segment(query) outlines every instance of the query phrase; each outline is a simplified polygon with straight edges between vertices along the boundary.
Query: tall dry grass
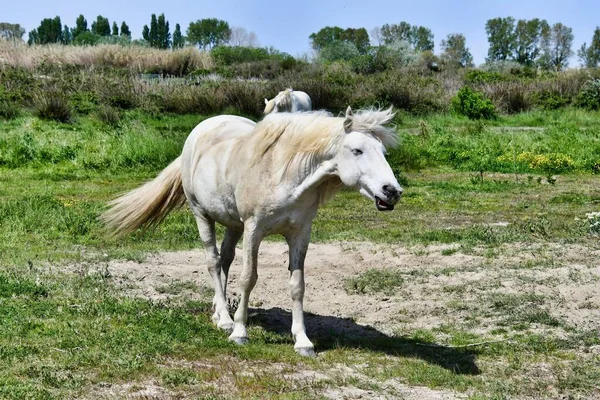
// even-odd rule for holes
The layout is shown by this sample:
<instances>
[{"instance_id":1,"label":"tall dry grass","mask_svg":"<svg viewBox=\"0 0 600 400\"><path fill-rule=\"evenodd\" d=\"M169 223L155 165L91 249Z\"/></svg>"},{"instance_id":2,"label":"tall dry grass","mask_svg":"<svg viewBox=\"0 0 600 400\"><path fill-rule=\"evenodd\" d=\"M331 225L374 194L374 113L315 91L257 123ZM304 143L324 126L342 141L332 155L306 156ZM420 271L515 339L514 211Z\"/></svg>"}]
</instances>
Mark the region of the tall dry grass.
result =
<instances>
[{"instance_id":1,"label":"tall dry grass","mask_svg":"<svg viewBox=\"0 0 600 400\"><path fill-rule=\"evenodd\" d=\"M213 68L213 60L209 53L191 47L174 50L163 50L132 45L128 46L113 44L106 44L94 46L67 46L58 44L46 45L32 45L20 44L14 45L6 40L0 40L0 64L33 70L43 65L64 66L71 65L90 68L99 67L109 67L124 68L136 73L151 72L160 72L178 75L182 75L200 69L207 70Z\"/></svg>"}]
</instances>

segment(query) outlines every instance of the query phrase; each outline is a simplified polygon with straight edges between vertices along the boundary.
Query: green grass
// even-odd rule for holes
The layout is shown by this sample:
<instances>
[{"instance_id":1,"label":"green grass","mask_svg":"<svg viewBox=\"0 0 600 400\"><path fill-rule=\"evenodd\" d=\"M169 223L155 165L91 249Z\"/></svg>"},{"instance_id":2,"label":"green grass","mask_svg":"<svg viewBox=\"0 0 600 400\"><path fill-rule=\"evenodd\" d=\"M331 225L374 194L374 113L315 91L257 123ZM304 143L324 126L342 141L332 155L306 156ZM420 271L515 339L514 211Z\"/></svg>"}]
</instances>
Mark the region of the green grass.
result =
<instances>
[{"instance_id":1,"label":"green grass","mask_svg":"<svg viewBox=\"0 0 600 400\"><path fill-rule=\"evenodd\" d=\"M386 381L464 392L476 398L537 397L546 395L549 384L558 395L587 397L598 393L598 357L585 351L600 344L598 333L581 329L552 314L550 296L524 291L513 295L495 291L502 283L476 288L488 295L472 300L472 286L459 282L441 287L447 308L464 316L464 326L419 328L389 336L338 317L338 324L351 324L358 336L341 330L311 335L321 356L315 360L303 360L293 353L290 334L260 315L250 317L252 342L247 347L235 347L210 322L210 303L185 301L186 292L204 290L191 281L175 281L154 287L167 301L124 297L106 274L57 272L64 263L86 263L99 267L114 259L141 261L152 251L199 249L197 227L186 207L170 215L158 228L116 240L108 238L97 220L107 201L151 178L178 155L187 134L203 118L195 115L157 118L135 111L127 111L111 127L92 117L78 116L71 123L43 122L27 114L0 125L0 382L0 398L69 398L88 395L111 385L158 383L168 391L222 397L212 383L225 384L235 398L319 398L321 389L349 386L384 392L391 397L401 395L386 391ZM508 243L556 243L595 247L598 239L590 235L585 214L600 208L600 176L591 173L590 160L599 159L597 113L566 110L503 117L492 123L498 127L541 126L540 130L502 130L450 116L428 117L424 133L403 134L404 149L389 154L394 169L399 172L406 193L394 212L378 212L373 203L346 189L319 211L312 232L312 242L363 241L405 246L451 244L435 252L444 259L476 253L485 255L491 262ZM439 269L432 268L397 271L388 268L364 271L343 283L349 293L366 296L410 295L411 282L480 271L481 267L455 266ZM560 152L571 156L577 168L559 176L555 184L538 183L539 171L489 162L482 172L471 154L484 154L480 160L492 160L508 147L511 151ZM518 273L563 267L562 261L545 255L512 262L504 267ZM328 378L317 382L284 379L281 371L318 371ZM535 377L530 372L541 366L551 366L552 376ZM353 377L335 371L340 364L357 367ZM400 128L419 129L418 119L406 119ZM583 273L574 270L568 278L580 279ZM309 316L319 322L332 316Z\"/></svg>"}]
</instances>

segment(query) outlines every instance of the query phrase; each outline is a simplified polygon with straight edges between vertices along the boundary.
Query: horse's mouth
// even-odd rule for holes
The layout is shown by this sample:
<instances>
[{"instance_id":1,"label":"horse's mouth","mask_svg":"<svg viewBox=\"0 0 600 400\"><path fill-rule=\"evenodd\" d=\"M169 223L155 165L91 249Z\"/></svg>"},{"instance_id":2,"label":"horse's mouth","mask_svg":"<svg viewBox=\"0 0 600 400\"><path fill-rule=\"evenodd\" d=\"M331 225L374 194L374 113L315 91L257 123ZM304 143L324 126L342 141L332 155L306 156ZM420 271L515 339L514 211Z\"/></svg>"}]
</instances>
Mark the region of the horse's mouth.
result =
<instances>
[{"instance_id":1,"label":"horse's mouth","mask_svg":"<svg viewBox=\"0 0 600 400\"><path fill-rule=\"evenodd\" d=\"M387 203L378 197L375 197L375 201L377 209L380 211L390 211L394 209L394 205L389 203Z\"/></svg>"}]
</instances>

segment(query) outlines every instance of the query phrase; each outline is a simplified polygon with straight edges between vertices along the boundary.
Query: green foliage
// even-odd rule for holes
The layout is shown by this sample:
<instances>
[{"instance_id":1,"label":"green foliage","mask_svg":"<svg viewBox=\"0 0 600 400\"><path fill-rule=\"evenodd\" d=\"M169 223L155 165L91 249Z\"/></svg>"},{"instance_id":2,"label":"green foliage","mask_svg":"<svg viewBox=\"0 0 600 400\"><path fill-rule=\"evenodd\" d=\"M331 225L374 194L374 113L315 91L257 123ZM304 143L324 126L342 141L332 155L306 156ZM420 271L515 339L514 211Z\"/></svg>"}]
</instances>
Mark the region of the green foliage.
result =
<instances>
[{"instance_id":1,"label":"green foliage","mask_svg":"<svg viewBox=\"0 0 600 400\"><path fill-rule=\"evenodd\" d=\"M531 67L536 66L542 53L543 48L549 40L550 28L547 21L536 18L529 20L518 20L514 33L513 55L513 59L520 64Z\"/></svg>"},{"instance_id":2,"label":"green foliage","mask_svg":"<svg viewBox=\"0 0 600 400\"><path fill-rule=\"evenodd\" d=\"M434 35L430 29L422 26L411 26L408 22L403 21L398 24L384 24L380 30L383 44L388 45L399 42L405 42L410 44L413 50L419 52L430 51L434 51Z\"/></svg>"},{"instance_id":3,"label":"green foliage","mask_svg":"<svg viewBox=\"0 0 600 400\"><path fill-rule=\"evenodd\" d=\"M95 114L99 121L109 126L114 127L118 126L121 119L119 111L115 108L111 106L106 105L102 105L97 109Z\"/></svg>"},{"instance_id":4,"label":"green foliage","mask_svg":"<svg viewBox=\"0 0 600 400\"><path fill-rule=\"evenodd\" d=\"M14 296L23 297L23 296L32 297L46 297L49 293L47 288L26 278L22 278L7 276L4 274L0 274L0 298L10 298Z\"/></svg>"},{"instance_id":5,"label":"green foliage","mask_svg":"<svg viewBox=\"0 0 600 400\"><path fill-rule=\"evenodd\" d=\"M580 59L584 65L589 68L597 68L600 64L600 27L597 26L594 31L591 43L588 48L587 43L584 42L577 54Z\"/></svg>"},{"instance_id":6,"label":"green foliage","mask_svg":"<svg viewBox=\"0 0 600 400\"><path fill-rule=\"evenodd\" d=\"M496 112L494 106L490 100L485 98L482 94L475 91L467 86L461 88L457 94L452 100L452 109L458 114L463 115L471 119L492 119L496 118Z\"/></svg>"},{"instance_id":7,"label":"green foliage","mask_svg":"<svg viewBox=\"0 0 600 400\"><path fill-rule=\"evenodd\" d=\"M131 37L131 32L129 27L124 20L121 25L120 35L122 36L126 36Z\"/></svg>"},{"instance_id":8,"label":"green foliage","mask_svg":"<svg viewBox=\"0 0 600 400\"><path fill-rule=\"evenodd\" d=\"M211 54L214 60L218 65L225 66L241 63L259 61L268 59L272 57L267 48L255 48L240 46L216 46L211 50Z\"/></svg>"},{"instance_id":9,"label":"green foliage","mask_svg":"<svg viewBox=\"0 0 600 400\"><path fill-rule=\"evenodd\" d=\"M469 85L475 84L479 84L500 82L506 80L506 76L498 72L481 70L482 69L473 69L465 74L465 83Z\"/></svg>"},{"instance_id":10,"label":"green foliage","mask_svg":"<svg viewBox=\"0 0 600 400\"><path fill-rule=\"evenodd\" d=\"M74 29L73 27L72 34L74 39L75 39L81 34L88 31L87 21L84 16L80 14L77 18L76 21L76 25Z\"/></svg>"},{"instance_id":11,"label":"green foliage","mask_svg":"<svg viewBox=\"0 0 600 400\"><path fill-rule=\"evenodd\" d=\"M96 21L92 22L91 28L91 32L92 32L97 35L102 36L109 36L111 33L111 29L110 24L108 18L106 18L100 15L98 15Z\"/></svg>"},{"instance_id":12,"label":"green foliage","mask_svg":"<svg viewBox=\"0 0 600 400\"><path fill-rule=\"evenodd\" d=\"M175 49L183 47L185 43L185 39L182 35L180 26L178 23L175 25L175 29L173 33L172 43L172 47Z\"/></svg>"},{"instance_id":13,"label":"green foliage","mask_svg":"<svg viewBox=\"0 0 600 400\"><path fill-rule=\"evenodd\" d=\"M589 79L579 93L576 99L576 104L580 107L590 110L600 110L600 79Z\"/></svg>"},{"instance_id":14,"label":"green foliage","mask_svg":"<svg viewBox=\"0 0 600 400\"><path fill-rule=\"evenodd\" d=\"M351 43L360 53L364 53L369 47L369 37L365 28L356 28L358 29L351 28L343 29L336 26L330 27L328 26L315 33L313 33L308 37L311 41L311 45L315 50L320 51L336 42L344 42Z\"/></svg>"},{"instance_id":15,"label":"green foliage","mask_svg":"<svg viewBox=\"0 0 600 400\"><path fill-rule=\"evenodd\" d=\"M186 34L188 42L195 44L204 49L211 48L227 43L231 36L231 29L228 22L214 18L209 18L207 19L198 20L189 24Z\"/></svg>"},{"instance_id":16,"label":"green foliage","mask_svg":"<svg viewBox=\"0 0 600 400\"><path fill-rule=\"evenodd\" d=\"M46 90L38 93L34 96L33 106L35 115L42 119L59 121L60 122L70 122L72 112L70 104L65 94L54 90Z\"/></svg>"},{"instance_id":17,"label":"green foliage","mask_svg":"<svg viewBox=\"0 0 600 400\"><path fill-rule=\"evenodd\" d=\"M54 19L46 18L42 20L39 27L33 30L29 33L29 37L28 44L41 44L58 43L62 41L62 37L63 27L59 16L56 16Z\"/></svg>"},{"instance_id":18,"label":"green foliage","mask_svg":"<svg viewBox=\"0 0 600 400\"><path fill-rule=\"evenodd\" d=\"M171 35L169 31L169 22L165 18L164 13L156 17L156 13L151 15L151 19L150 28L146 25L144 25L142 35L144 40L146 40L150 45L152 47L163 49L168 49L171 45Z\"/></svg>"},{"instance_id":19,"label":"green foliage","mask_svg":"<svg viewBox=\"0 0 600 400\"><path fill-rule=\"evenodd\" d=\"M95 45L99 43L102 37L102 36L96 34L90 31L84 31L74 37L73 44L78 45Z\"/></svg>"},{"instance_id":20,"label":"green foliage","mask_svg":"<svg viewBox=\"0 0 600 400\"><path fill-rule=\"evenodd\" d=\"M491 19L486 22L486 31L489 44L487 62L504 61L508 60L512 55L514 47L515 37L515 20L511 17L504 18L495 18Z\"/></svg>"},{"instance_id":21,"label":"green foliage","mask_svg":"<svg viewBox=\"0 0 600 400\"><path fill-rule=\"evenodd\" d=\"M113 21L111 33L114 36L118 36L119 34L119 29L117 24L116 21Z\"/></svg>"},{"instance_id":22,"label":"green foliage","mask_svg":"<svg viewBox=\"0 0 600 400\"><path fill-rule=\"evenodd\" d=\"M441 60L451 67L456 68L473 67L473 58L469 50L466 46L466 38L461 34L449 34L446 39L441 41L442 54L440 55Z\"/></svg>"},{"instance_id":23,"label":"green foliage","mask_svg":"<svg viewBox=\"0 0 600 400\"><path fill-rule=\"evenodd\" d=\"M359 51L355 45L351 42L344 41L338 40L329 43L321 48L319 55L322 59L330 62L335 61L348 61L354 58L359 56Z\"/></svg>"}]
</instances>

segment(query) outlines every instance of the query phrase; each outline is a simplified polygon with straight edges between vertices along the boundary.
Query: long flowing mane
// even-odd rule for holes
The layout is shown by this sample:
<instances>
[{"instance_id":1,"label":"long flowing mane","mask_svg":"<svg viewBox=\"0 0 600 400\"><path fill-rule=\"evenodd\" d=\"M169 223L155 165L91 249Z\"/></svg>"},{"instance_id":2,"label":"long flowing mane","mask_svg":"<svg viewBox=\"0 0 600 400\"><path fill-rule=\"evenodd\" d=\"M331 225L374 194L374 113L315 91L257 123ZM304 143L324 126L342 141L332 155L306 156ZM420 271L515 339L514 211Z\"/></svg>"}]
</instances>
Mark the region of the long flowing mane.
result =
<instances>
[{"instance_id":1,"label":"long flowing mane","mask_svg":"<svg viewBox=\"0 0 600 400\"><path fill-rule=\"evenodd\" d=\"M341 137L350 126L351 130L371 135L379 140L387 147L396 145L398 141L397 134L394 129L383 127L395 116L391 108L386 110L376 109L360 110L348 117L335 117L324 111L318 111L298 113L277 113L269 115L259 122L251 136L254 152L252 164L256 164L271 151L277 147L281 149L278 160L273 160L283 167L283 176L292 174L296 172L311 170L322 160L323 156L339 144Z\"/></svg>"}]
</instances>

